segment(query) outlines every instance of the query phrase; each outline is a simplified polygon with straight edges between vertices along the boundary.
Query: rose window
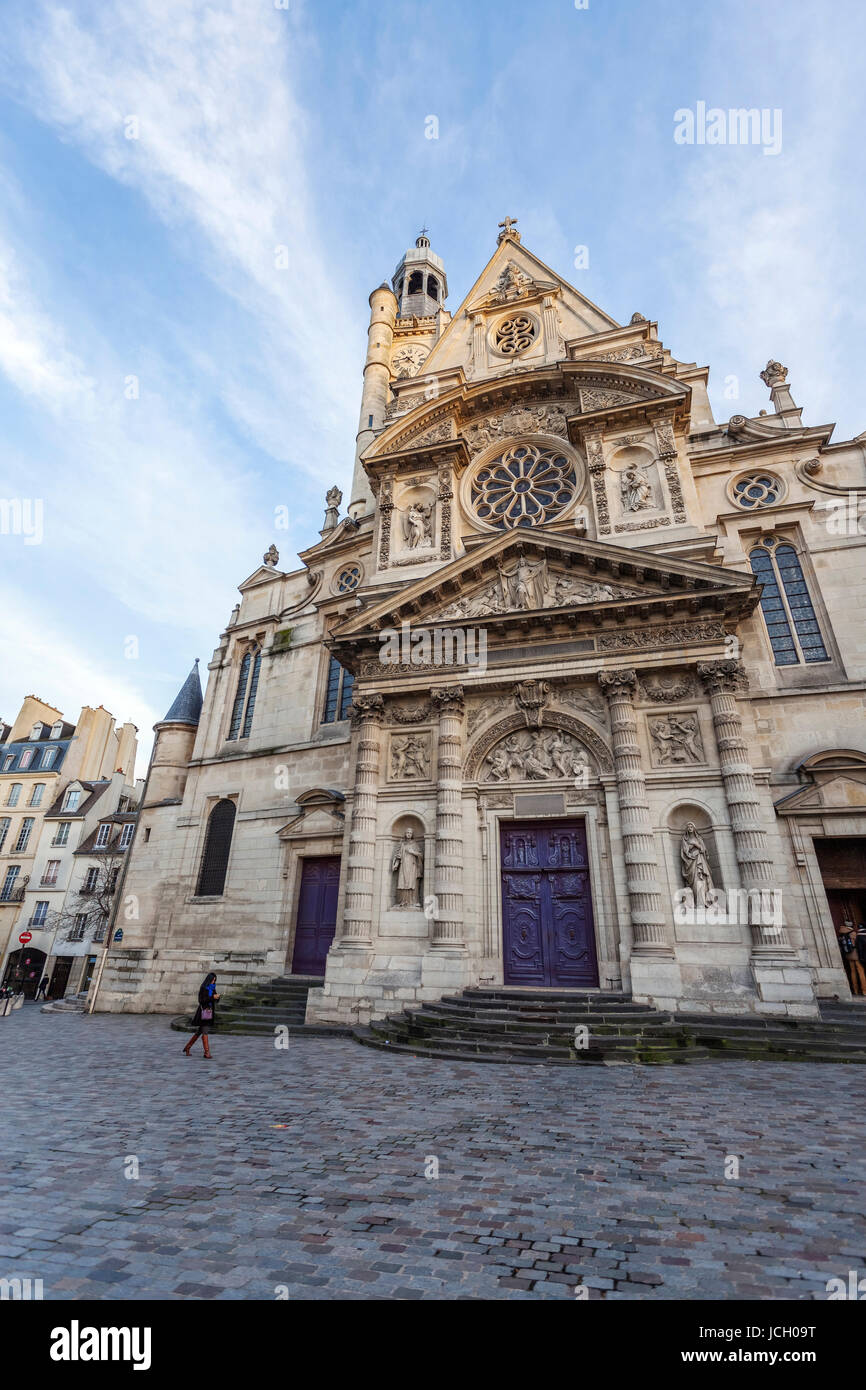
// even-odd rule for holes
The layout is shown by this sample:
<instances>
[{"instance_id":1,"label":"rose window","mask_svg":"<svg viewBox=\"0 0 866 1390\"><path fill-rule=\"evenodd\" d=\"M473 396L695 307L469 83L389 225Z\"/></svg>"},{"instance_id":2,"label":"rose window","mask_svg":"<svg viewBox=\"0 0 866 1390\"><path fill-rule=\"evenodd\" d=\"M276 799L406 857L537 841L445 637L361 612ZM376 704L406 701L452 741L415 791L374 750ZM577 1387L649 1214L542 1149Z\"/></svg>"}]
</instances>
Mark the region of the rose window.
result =
<instances>
[{"instance_id":1,"label":"rose window","mask_svg":"<svg viewBox=\"0 0 866 1390\"><path fill-rule=\"evenodd\" d=\"M739 506L748 509L770 505L778 499L781 491L781 482L770 474L756 473L744 476L737 481L733 488L734 499Z\"/></svg>"},{"instance_id":2,"label":"rose window","mask_svg":"<svg viewBox=\"0 0 866 1390\"><path fill-rule=\"evenodd\" d=\"M479 469L471 484L471 500L474 511L479 520L500 528L520 526L529 527L540 525L556 516L573 498L576 486L574 463L564 454L552 448L542 448L527 443L512 446L497 458Z\"/></svg>"},{"instance_id":3,"label":"rose window","mask_svg":"<svg viewBox=\"0 0 866 1390\"><path fill-rule=\"evenodd\" d=\"M524 313L512 315L499 323L494 336L494 344L497 351L506 356L517 356L526 350L533 342L537 333L536 323L532 316Z\"/></svg>"}]
</instances>

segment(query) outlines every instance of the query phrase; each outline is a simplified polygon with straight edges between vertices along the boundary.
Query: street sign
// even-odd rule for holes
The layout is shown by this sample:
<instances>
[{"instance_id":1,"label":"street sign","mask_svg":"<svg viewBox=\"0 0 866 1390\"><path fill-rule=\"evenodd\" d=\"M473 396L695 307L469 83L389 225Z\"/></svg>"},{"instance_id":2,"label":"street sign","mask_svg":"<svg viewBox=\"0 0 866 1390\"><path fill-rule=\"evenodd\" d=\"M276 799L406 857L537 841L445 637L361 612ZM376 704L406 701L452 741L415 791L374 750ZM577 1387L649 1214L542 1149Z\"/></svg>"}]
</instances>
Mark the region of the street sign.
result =
<instances>
[{"instance_id":1,"label":"street sign","mask_svg":"<svg viewBox=\"0 0 866 1390\"><path fill-rule=\"evenodd\" d=\"M113 938L115 942L121 942L123 939L123 929L117 929L114 934L114 938Z\"/></svg>"},{"instance_id":2,"label":"street sign","mask_svg":"<svg viewBox=\"0 0 866 1390\"><path fill-rule=\"evenodd\" d=\"M20 944L24 945L28 944L32 939L32 933L29 931L20 932L18 939Z\"/></svg>"}]
</instances>

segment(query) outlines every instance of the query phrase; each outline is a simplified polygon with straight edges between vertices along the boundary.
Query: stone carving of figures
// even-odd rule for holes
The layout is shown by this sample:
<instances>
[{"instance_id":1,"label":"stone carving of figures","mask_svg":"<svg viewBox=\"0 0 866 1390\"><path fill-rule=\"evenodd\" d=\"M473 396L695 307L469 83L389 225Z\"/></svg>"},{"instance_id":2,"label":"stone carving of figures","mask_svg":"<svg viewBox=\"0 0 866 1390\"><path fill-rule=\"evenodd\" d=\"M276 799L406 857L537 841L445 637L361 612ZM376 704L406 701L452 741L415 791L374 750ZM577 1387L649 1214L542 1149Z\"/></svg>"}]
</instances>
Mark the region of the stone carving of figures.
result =
<instances>
[{"instance_id":1,"label":"stone carving of figures","mask_svg":"<svg viewBox=\"0 0 866 1390\"><path fill-rule=\"evenodd\" d=\"M510 571L500 570L499 575L502 599L507 609L515 609L526 610L543 608L548 585L547 562L543 560L533 564L521 554L514 569Z\"/></svg>"},{"instance_id":2,"label":"stone carving of figures","mask_svg":"<svg viewBox=\"0 0 866 1390\"><path fill-rule=\"evenodd\" d=\"M535 780L546 779L550 774L552 765L544 758L543 751L533 744L526 752L524 762L525 772L528 778Z\"/></svg>"},{"instance_id":3,"label":"stone carving of figures","mask_svg":"<svg viewBox=\"0 0 866 1390\"><path fill-rule=\"evenodd\" d=\"M568 747L558 731L546 739L544 746L547 755L553 767L564 777L568 776L571 771L570 763L575 755L570 754Z\"/></svg>"},{"instance_id":4,"label":"stone carving of figures","mask_svg":"<svg viewBox=\"0 0 866 1390\"><path fill-rule=\"evenodd\" d=\"M429 514L424 504L409 504L404 520L404 527L406 539L410 549L414 549L429 541Z\"/></svg>"},{"instance_id":5,"label":"stone carving of figures","mask_svg":"<svg viewBox=\"0 0 866 1390\"><path fill-rule=\"evenodd\" d=\"M684 883L693 893L696 906L707 907L715 892L706 847L693 822L688 822L682 836L680 852L682 874Z\"/></svg>"},{"instance_id":6,"label":"stone carving of figures","mask_svg":"<svg viewBox=\"0 0 866 1390\"><path fill-rule=\"evenodd\" d=\"M698 745L699 734L694 717L671 717L659 720L652 725L651 733L660 763L665 764L690 762L699 763L703 761L703 751Z\"/></svg>"},{"instance_id":7,"label":"stone carving of figures","mask_svg":"<svg viewBox=\"0 0 866 1390\"><path fill-rule=\"evenodd\" d=\"M263 555L263 561L266 566L271 567L275 567L279 561L279 553L273 543Z\"/></svg>"},{"instance_id":8,"label":"stone carving of figures","mask_svg":"<svg viewBox=\"0 0 866 1390\"><path fill-rule=\"evenodd\" d=\"M428 755L423 743L415 736L409 735L402 739L395 740L392 746L392 777L398 779L427 776L428 768Z\"/></svg>"},{"instance_id":9,"label":"stone carving of figures","mask_svg":"<svg viewBox=\"0 0 866 1390\"><path fill-rule=\"evenodd\" d=\"M598 602L615 598L614 590L611 585L603 583L596 583L592 585L591 601Z\"/></svg>"},{"instance_id":10,"label":"stone carving of figures","mask_svg":"<svg viewBox=\"0 0 866 1390\"><path fill-rule=\"evenodd\" d=\"M415 841L412 829L406 829L392 857L391 868L392 873L396 873L396 905L403 907L421 907L419 888L423 874L423 851L420 845Z\"/></svg>"},{"instance_id":11,"label":"stone carving of figures","mask_svg":"<svg viewBox=\"0 0 866 1390\"><path fill-rule=\"evenodd\" d=\"M644 509L652 504L652 488L643 471L635 465L625 470L621 482L621 487L624 509L628 511L635 511Z\"/></svg>"},{"instance_id":12,"label":"stone carving of figures","mask_svg":"<svg viewBox=\"0 0 866 1390\"><path fill-rule=\"evenodd\" d=\"M505 742L504 749L509 773L513 769L520 773L524 772L525 766L525 751L521 748L519 737L514 733Z\"/></svg>"},{"instance_id":13,"label":"stone carving of figures","mask_svg":"<svg viewBox=\"0 0 866 1390\"><path fill-rule=\"evenodd\" d=\"M489 768L488 779L495 781L507 780L509 772L509 757L503 748L496 748L488 757Z\"/></svg>"}]
</instances>

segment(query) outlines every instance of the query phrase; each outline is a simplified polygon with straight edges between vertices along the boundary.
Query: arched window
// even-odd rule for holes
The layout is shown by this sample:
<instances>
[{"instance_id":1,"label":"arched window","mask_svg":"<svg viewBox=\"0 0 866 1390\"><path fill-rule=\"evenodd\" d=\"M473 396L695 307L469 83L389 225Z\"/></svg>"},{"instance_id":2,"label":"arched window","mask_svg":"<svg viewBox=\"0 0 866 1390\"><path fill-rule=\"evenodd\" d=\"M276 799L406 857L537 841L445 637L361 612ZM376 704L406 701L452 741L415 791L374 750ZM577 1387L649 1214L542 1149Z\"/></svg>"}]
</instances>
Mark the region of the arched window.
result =
<instances>
[{"instance_id":1,"label":"arched window","mask_svg":"<svg viewBox=\"0 0 866 1390\"><path fill-rule=\"evenodd\" d=\"M232 801L225 799L218 802L211 812L209 817L202 860L196 892L197 896L219 896L223 895L236 809Z\"/></svg>"},{"instance_id":2,"label":"arched window","mask_svg":"<svg viewBox=\"0 0 866 1390\"><path fill-rule=\"evenodd\" d=\"M749 558L752 571L763 585L761 607L774 655L775 664L779 666L828 661L828 656L799 560L793 546L775 537L765 537L751 550Z\"/></svg>"},{"instance_id":3,"label":"arched window","mask_svg":"<svg viewBox=\"0 0 866 1390\"><path fill-rule=\"evenodd\" d=\"M419 294L423 293L424 283L424 277L422 271L414 271L410 277L408 287L408 295Z\"/></svg>"},{"instance_id":4,"label":"arched window","mask_svg":"<svg viewBox=\"0 0 866 1390\"><path fill-rule=\"evenodd\" d=\"M336 658L330 657L325 698L325 706L321 722L334 722L347 718L353 690L354 676L339 663Z\"/></svg>"},{"instance_id":5,"label":"arched window","mask_svg":"<svg viewBox=\"0 0 866 1390\"><path fill-rule=\"evenodd\" d=\"M437 279L433 276L428 276L427 285L427 293L430 298L437 300L439 295L439 284Z\"/></svg>"},{"instance_id":6,"label":"arched window","mask_svg":"<svg viewBox=\"0 0 866 1390\"><path fill-rule=\"evenodd\" d=\"M261 651L255 648L247 651L241 661L237 686L227 738L231 740L248 737L251 730L261 662Z\"/></svg>"}]
</instances>

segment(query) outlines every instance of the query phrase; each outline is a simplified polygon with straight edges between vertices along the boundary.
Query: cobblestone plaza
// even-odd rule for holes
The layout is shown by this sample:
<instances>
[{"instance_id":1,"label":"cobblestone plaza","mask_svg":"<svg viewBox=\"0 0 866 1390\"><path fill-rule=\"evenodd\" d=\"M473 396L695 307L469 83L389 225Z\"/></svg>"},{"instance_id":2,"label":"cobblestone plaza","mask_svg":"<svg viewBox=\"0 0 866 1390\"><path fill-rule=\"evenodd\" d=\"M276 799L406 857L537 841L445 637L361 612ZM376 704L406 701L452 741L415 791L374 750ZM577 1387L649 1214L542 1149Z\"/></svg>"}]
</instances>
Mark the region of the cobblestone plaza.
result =
<instances>
[{"instance_id":1,"label":"cobblestone plaza","mask_svg":"<svg viewBox=\"0 0 866 1390\"><path fill-rule=\"evenodd\" d=\"M212 1061L182 1055L183 1040L161 1017L46 1015L30 1004L3 1021L0 1276L42 1279L45 1299L559 1299L826 1300L828 1280L866 1267L863 1203L866 1086L858 1068L735 1062L679 1067L604 1066L573 1068L472 1065L371 1052L347 1038L292 1038L285 1051L266 1038L216 1036Z\"/></svg>"}]
</instances>

